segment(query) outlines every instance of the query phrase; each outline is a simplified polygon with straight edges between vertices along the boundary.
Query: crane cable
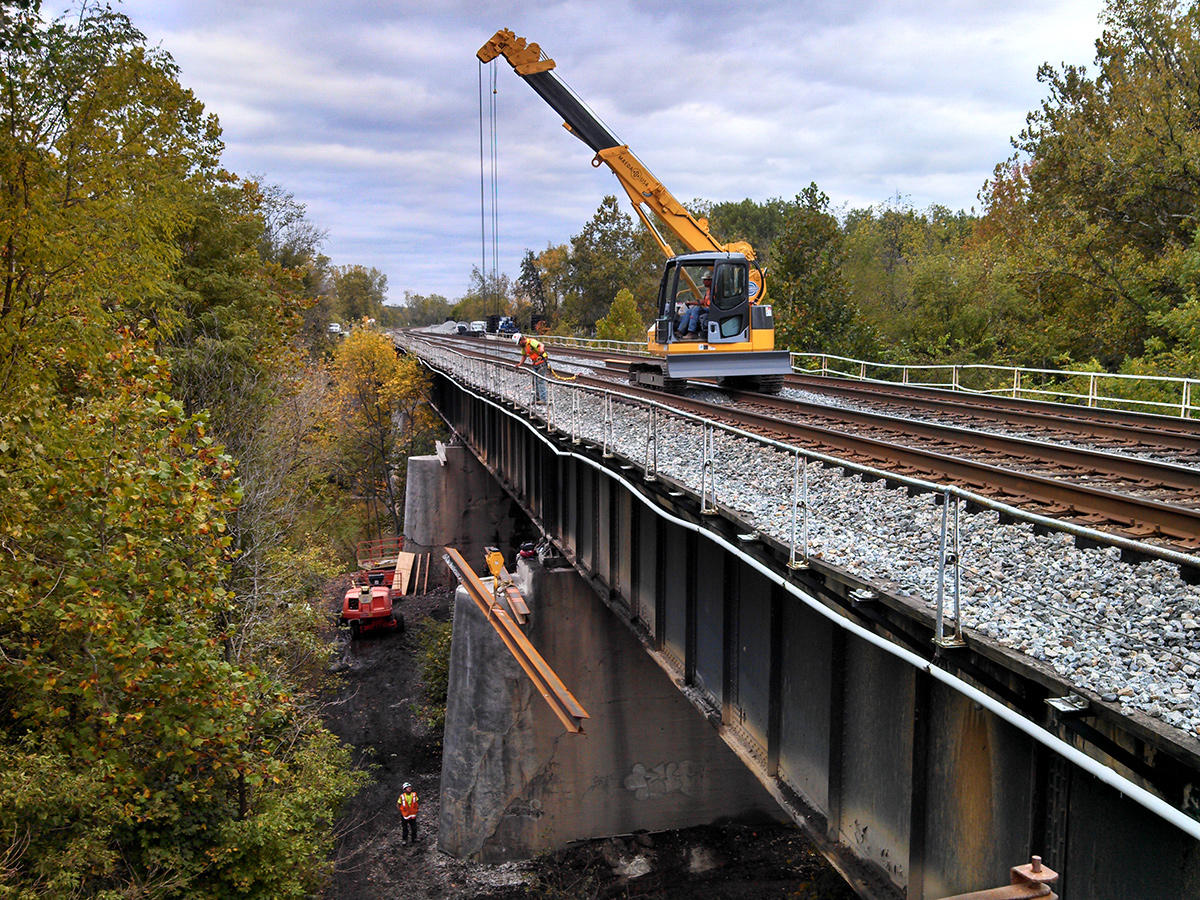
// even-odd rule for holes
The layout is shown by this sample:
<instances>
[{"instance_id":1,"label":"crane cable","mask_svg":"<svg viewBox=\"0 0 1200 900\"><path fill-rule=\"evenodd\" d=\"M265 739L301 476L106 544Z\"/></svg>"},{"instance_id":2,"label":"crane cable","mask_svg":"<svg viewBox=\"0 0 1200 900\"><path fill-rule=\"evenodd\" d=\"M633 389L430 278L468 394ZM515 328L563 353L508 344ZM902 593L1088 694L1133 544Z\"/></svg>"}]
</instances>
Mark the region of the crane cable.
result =
<instances>
[{"instance_id":1,"label":"crane cable","mask_svg":"<svg viewBox=\"0 0 1200 900\"><path fill-rule=\"evenodd\" d=\"M481 245L480 288L485 301L489 287L494 291L498 277L498 151L496 98L497 94L496 68L492 67L490 74L490 99L487 105L488 135L488 148L485 154L484 122L485 116L483 62L478 63L480 183ZM491 228L491 266L489 270L488 259L489 242L488 236L489 220ZM498 313L499 297L498 293L495 298Z\"/></svg>"}]
</instances>

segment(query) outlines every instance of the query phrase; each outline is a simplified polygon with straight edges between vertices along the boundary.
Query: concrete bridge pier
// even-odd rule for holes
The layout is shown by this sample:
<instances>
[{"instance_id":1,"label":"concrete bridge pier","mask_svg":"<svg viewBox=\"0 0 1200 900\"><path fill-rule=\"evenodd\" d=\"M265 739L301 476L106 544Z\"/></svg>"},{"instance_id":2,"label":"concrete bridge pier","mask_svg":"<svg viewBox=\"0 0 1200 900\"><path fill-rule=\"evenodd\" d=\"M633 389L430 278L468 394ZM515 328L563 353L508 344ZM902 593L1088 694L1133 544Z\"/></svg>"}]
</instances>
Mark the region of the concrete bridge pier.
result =
<instances>
[{"instance_id":1,"label":"concrete bridge pier","mask_svg":"<svg viewBox=\"0 0 1200 900\"><path fill-rule=\"evenodd\" d=\"M456 600L443 760L439 848L453 856L491 862L529 857L581 839L706 824L723 818L788 820L772 798L663 670L652 661L631 631L614 616L573 568L545 568L536 561L521 561L515 578L533 612L526 629L531 640L590 714L583 736L566 733L478 609L460 588Z\"/></svg>"},{"instance_id":2,"label":"concrete bridge pier","mask_svg":"<svg viewBox=\"0 0 1200 900\"><path fill-rule=\"evenodd\" d=\"M446 546L454 546L473 567L482 571L485 546L496 546L506 550L511 545L518 517L523 516L519 508L468 448L457 443L440 447L440 455L409 458L404 517L405 550L418 553L431 552L431 583L451 584L454 580L439 558Z\"/></svg>"}]
</instances>

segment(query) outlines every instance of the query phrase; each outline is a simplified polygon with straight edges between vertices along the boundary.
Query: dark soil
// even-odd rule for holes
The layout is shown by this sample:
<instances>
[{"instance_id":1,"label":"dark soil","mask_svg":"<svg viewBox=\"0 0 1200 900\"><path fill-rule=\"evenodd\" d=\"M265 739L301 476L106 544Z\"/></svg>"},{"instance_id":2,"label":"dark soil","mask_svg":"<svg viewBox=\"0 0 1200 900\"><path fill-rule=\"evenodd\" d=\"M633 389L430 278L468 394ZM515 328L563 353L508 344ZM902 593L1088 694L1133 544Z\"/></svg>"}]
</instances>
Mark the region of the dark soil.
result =
<instances>
[{"instance_id":1,"label":"dark soil","mask_svg":"<svg viewBox=\"0 0 1200 900\"><path fill-rule=\"evenodd\" d=\"M352 643L344 630L336 635L340 691L326 713L328 727L354 748L355 764L371 772L371 781L345 805L340 822L335 874L325 894L326 900L372 900L376 898L595 898L639 897L679 900L699 896L712 900L727 898L806 898L810 900L850 900L852 893L795 828L780 826L712 826L583 842L532 861L486 866L456 860L436 850L439 811L440 735L432 734L416 713L423 699L417 637L423 619L449 620L453 591L444 588L402 602L407 631L378 634ZM411 782L420 797L419 840L415 845L403 845L396 800L405 781ZM339 601L345 585L340 581L330 589L331 603Z\"/></svg>"}]
</instances>

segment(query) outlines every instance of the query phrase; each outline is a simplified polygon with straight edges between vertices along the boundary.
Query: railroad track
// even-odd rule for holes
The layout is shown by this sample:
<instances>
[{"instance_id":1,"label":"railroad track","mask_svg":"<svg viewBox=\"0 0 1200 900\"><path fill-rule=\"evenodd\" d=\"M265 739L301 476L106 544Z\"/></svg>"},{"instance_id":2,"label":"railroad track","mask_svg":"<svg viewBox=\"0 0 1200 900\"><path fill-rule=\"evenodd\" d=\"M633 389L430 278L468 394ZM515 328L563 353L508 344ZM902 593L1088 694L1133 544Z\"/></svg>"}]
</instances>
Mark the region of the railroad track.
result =
<instances>
[{"instance_id":1,"label":"railroad track","mask_svg":"<svg viewBox=\"0 0 1200 900\"><path fill-rule=\"evenodd\" d=\"M913 391L855 390L858 386L800 375L787 379L785 387L824 391L840 397L870 398L872 407L839 405L835 408L813 401L725 390L730 403L713 403L694 396L672 395L618 382L622 363L610 354L561 349L554 355L565 365L577 358L597 367L595 375L578 374L578 383L663 403L699 416L864 465L938 483L950 483L1032 512L1188 553L1200 548L1200 467L1152 457L1170 448L1200 456L1200 427L1142 414L1113 415L1111 410L1084 410L990 397L931 396ZM469 355L497 359L497 351L516 360L511 348L493 343L484 350L476 340L437 341ZM980 429L978 419L1036 430L1037 438ZM911 417L914 410L937 413L937 421Z\"/></svg>"}]
</instances>

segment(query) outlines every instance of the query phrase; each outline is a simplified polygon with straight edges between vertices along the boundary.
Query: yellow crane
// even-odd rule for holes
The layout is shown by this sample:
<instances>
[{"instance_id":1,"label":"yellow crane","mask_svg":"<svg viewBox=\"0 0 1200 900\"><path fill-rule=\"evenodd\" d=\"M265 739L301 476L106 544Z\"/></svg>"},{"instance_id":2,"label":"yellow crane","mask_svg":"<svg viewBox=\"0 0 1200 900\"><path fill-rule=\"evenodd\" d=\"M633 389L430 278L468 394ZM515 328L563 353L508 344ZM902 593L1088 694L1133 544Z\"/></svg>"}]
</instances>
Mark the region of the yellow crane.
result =
<instances>
[{"instance_id":1,"label":"yellow crane","mask_svg":"<svg viewBox=\"0 0 1200 900\"><path fill-rule=\"evenodd\" d=\"M689 378L716 377L725 386L772 392L780 390L783 376L791 371L789 352L775 350L772 308L766 303L765 276L750 245L742 241L723 244L710 233L706 219L694 217L648 169L555 74L555 61L544 57L538 45L501 28L476 54L483 64L503 55L517 74L563 118L565 128L594 151L593 166L607 165L628 195L638 215L667 257L656 304L657 316L647 335L648 348L655 358L631 365L631 381L662 388L673 389ZM702 309L705 321L697 334L679 335L676 329L680 308L689 303ZM682 252L678 255L656 224L656 219L670 231Z\"/></svg>"}]
</instances>

